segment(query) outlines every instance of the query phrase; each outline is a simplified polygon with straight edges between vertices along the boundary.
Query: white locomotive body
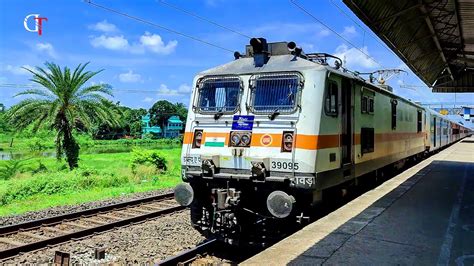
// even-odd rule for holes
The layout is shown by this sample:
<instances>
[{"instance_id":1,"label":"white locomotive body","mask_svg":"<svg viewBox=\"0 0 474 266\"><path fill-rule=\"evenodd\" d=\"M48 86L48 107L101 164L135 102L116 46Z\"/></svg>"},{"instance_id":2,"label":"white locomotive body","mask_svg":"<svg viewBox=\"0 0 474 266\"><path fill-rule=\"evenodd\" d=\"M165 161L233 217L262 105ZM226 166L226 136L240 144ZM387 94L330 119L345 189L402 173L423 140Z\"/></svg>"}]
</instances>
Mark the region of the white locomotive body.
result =
<instances>
[{"instance_id":1,"label":"white locomotive body","mask_svg":"<svg viewBox=\"0 0 474 266\"><path fill-rule=\"evenodd\" d=\"M295 217L303 217L302 212L322 199L322 192L329 188L358 179L368 174L375 174L386 167L400 167L408 159L418 157L458 140L470 133L462 125L456 124L425 108L392 93L387 86L374 85L351 73L328 65L325 53L302 55L301 51L291 54L287 49L287 43L266 44L265 39L252 39L251 46L247 46L247 56L198 74L193 83L193 90L187 119L182 152L182 177L185 182L176 187L176 199L183 205L191 205L192 220L195 227L203 233L221 236L229 242L238 240L242 231L252 236L267 237L261 230L270 223L294 222Z\"/></svg>"}]
</instances>

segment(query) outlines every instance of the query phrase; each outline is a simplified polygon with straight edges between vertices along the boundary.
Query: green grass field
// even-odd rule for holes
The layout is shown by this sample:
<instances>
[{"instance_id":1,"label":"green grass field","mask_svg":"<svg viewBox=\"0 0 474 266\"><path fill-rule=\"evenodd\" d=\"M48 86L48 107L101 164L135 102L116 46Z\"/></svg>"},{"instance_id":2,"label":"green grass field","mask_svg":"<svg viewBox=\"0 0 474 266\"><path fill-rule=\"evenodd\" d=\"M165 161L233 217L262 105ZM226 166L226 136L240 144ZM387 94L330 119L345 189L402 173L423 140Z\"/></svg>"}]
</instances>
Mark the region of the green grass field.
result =
<instances>
[{"instance_id":1,"label":"green grass field","mask_svg":"<svg viewBox=\"0 0 474 266\"><path fill-rule=\"evenodd\" d=\"M168 169L164 172L157 171L153 166L145 164L138 167L133 172L130 166L131 162L132 152L113 152L118 147L127 146L130 142L118 141L95 141L86 149L82 147L79 164L79 168L73 171L69 171L64 160L58 161L51 157L41 157L36 155L26 156L20 160L0 161L0 171L6 172L5 167L14 168L15 174L6 180L0 180L0 216L19 214L29 211L38 210L54 206L75 204L115 197L127 194L172 187L180 182L180 145L173 142L161 140L153 145L142 145L148 149L156 152L167 160ZM4 151L24 151L32 140L20 139L16 141L17 148L9 149L8 144L10 137L0 136L0 147ZM98 146L106 151L106 153L94 153L94 149ZM128 146L128 151L139 146L132 142L132 147Z\"/></svg>"}]
</instances>

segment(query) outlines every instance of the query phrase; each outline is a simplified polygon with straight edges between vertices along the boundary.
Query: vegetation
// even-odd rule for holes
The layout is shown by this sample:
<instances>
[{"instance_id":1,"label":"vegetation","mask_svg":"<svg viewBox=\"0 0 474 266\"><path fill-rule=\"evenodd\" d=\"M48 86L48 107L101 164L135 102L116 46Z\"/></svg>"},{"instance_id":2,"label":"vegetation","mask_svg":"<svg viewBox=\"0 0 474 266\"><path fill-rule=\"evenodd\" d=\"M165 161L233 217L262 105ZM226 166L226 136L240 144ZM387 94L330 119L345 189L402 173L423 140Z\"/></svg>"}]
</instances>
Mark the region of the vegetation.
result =
<instances>
[{"instance_id":1,"label":"vegetation","mask_svg":"<svg viewBox=\"0 0 474 266\"><path fill-rule=\"evenodd\" d=\"M99 154L81 154L81 166L70 172L64 163L57 161L53 158L33 158L22 161L22 167L8 180L0 180L0 216L21 213L53 206L79 203L122 195L131 193L171 187L180 182L180 148L173 148L164 150L152 151L140 150L140 154L155 154L151 157L166 158L166 170L157 170L156 166L147 162L137 163L133 166L133 159L140 156L133 156L129 153L113 153L106 156ZM0 168L9 163L12 161L0 161Z\"/></svg>"},{"instance_id":2,"label":"vegetation","mask_svg":"<svg viewBox=\"0 0 474 266\"><path fill-rule=\"evenodd\" d=\"M158 173L159 172L163 172L167 170L167 162L165 158L161 156L160 155L157 151L151 151L147 150L137 149L132 152L131 167L133 173L135 174L138 166L141 165L152 165Z\"/></svg>"},{"instance_id":3,"label":"vegetation","mask_svg":"<svg viewBox=\"0 0 474 266\"><path fill-rule=\"evenodd\" d=\"M172 104L168 101L164 100L160 100L155 103L150 109L149 111L151 115L151 121L152 125L156 125L164 127L168 119L173 115L178 115L181 121L186 121L187 112L187 108L181 103Z\"/></svg>"},{"instance_id":4,"label":"vegetation","mask_svg":"<svg viewBox=\"0 0 474 266\"><path fill-rule=\"evenodd\" d=\"M142 129L141 117L149 112L152 117L152 124L162 126L171 115L178 115L182 121L186 120L187 109L180 103L174 104L164 100L156 102L150 110L129 108L105 99L112 94L110 86L104 84L85 86L85 82L101 71L93 72L84 70L88 64L80 65L72 71L66 67L62 69L55 64L45 63L46 67L29 70L33 76L31 80L40 85L41 89L28 89L17 95L27 95L31 97L6 110L0 102L0 216L15 214L61 205L76 204L132 193L172 187L179 183L181 170L180 157L182 138L170 139L154 139L141 136ZM66 157L66 161L57 159Z\"/></svg>"},{"instance_id":5,"label":"vegetation","mask_svg":"<svg viewBox=\"0 0 474 266\"><path fill-rule=\"evenodd\" d=\"M83 71L88 64L79 64L73 72L67 67L61 68L53 63L45 63L46 69L37 66L34 70L24 68L33 74L31 81L40 84L42 88L25 90L15 96L26 95L31 96L15 105L5 115L16 130L23 130L32 125L33 133L42 128L56 131L56 137L55 142L57 159L60 160L61 156L65 155L68 165L71 170L78 167L79 151L79 145L73 135L73 130L87 130L93 127L94 122L101 122L111 126L118 125L117 114L106 104L107 100L103 95L112 95L110 87L102 83L84 87L85 83L100 72Z\"/></svg>"}]
</instances>

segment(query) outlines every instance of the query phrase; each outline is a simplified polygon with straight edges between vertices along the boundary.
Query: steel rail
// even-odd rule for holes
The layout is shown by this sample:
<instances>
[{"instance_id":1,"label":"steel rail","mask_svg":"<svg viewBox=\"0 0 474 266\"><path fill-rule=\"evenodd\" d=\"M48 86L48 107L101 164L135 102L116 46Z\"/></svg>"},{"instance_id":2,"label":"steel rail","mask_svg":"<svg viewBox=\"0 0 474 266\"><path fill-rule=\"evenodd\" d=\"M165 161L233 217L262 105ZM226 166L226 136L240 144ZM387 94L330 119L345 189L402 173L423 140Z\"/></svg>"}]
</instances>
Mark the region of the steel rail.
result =
<instances>
[{"instance_id":1,"label":"steel rail","mask_svg":"<svg viewBox=\"0 0 474 266\"><path fill-rule=\"evenodd\" d=\"M152 196L148 197L129 201L95 208L85 210L67 214L50 217L31 221L17 224L0 227L0 236L9 233L17 231L21 229L23 230L32 228L47 224L49 225L60 222L66 220L77 218L84 216L90 215L101 212L110 211L114 209L123 208L140 204L158 200L162 200L169 199L173 198L174 194L172 193L167 193L162 195Z\"/></svg>"},{"instance_id":2,"label":"steel rail","mask_svg":"<svg viewBox=\"0 0 474 266\"><path fill-rule=\"evenodd\" d=\"M114 221L88 228L61 235L50 237L49 238L9 248L10 249L0 250L0 261L24 252L28 252L74 239L82 238L88 236L130 224L139 222L165 215L185 209L185 207L179 206L172 207L165 207L161 210L152 211L148 213L138 215ZM81 218L85 216L93 216L95 214L99 214L116 210L139 206L140 204L167 200L172 198L173 193L170 193L161 195L110 205L59 216L52 217L0 228L0 236L4 236L7 234L13 234L39 228L42 226L50 226L75 219Z\"/></svg>"},{"instance_id":3,"label":"steel rail","mask_svg":"<svg viewBox=\"0 0 474 266\"><path fill-rule=\"evenodd\" d=\"M168 258L162 261L158 262L158 265L162 266L166 266L187 265L197 258L201 255L205 254L209 254L209 252L217 247L219 243L219 241L215 239L212 239L199 245L191 249L186 250L181 252L174 256Z\"/></svg>"}]
</instances>

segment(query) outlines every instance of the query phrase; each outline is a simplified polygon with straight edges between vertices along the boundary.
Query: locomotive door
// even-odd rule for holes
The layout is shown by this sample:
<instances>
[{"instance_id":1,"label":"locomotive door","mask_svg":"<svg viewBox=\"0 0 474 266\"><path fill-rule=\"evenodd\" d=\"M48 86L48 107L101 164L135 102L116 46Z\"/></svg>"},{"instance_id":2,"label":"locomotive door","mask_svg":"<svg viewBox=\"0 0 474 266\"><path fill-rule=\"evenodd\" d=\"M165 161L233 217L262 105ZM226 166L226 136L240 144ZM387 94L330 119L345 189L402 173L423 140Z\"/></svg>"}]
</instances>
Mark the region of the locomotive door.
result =
<instances>
[{"instance_id":1,"label":"locomotive door","mask_svg":"<svg viewBox=\"0 0 474 266\"><path fill-rule=\"evenodd\" d=\"M341 115L342 113L341 122L341 134L340 138L341 148L341 162L343 167L347 166L352 164L353 160L353 147L352 143L353 129L352 124L353 120L352 109L352 102L353 94L352 85L351 81L345 78L342 78L341 95Z\"/></svg>"}]
</instances>

